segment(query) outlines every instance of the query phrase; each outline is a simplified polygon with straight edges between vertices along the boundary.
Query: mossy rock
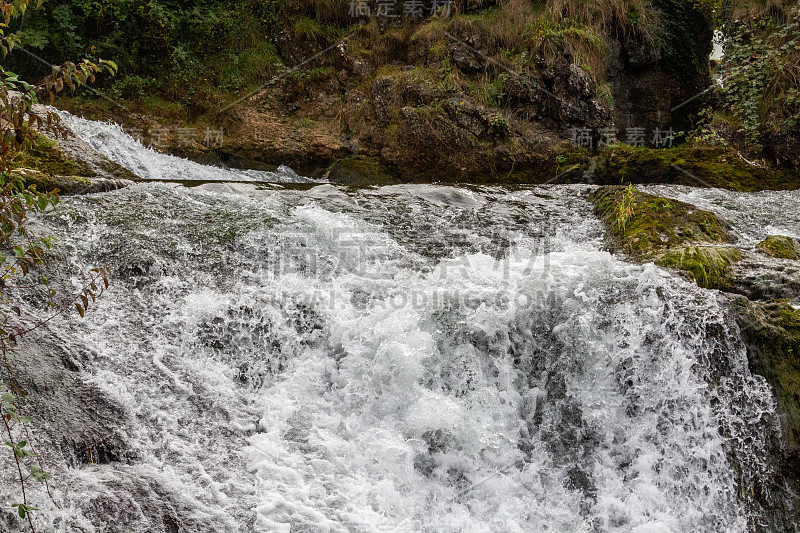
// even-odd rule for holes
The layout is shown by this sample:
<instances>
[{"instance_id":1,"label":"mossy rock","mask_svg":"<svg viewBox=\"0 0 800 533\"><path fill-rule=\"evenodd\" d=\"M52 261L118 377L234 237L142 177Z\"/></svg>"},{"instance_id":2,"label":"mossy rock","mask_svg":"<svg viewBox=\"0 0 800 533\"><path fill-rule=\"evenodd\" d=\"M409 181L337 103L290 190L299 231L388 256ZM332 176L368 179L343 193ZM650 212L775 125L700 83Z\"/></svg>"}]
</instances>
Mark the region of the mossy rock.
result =
<instances>
[{"instance_id":1,"label":"mossy rock","mask_svg":"<svg viewBox=\"0 0 800 533\"><path fill-rule=\"evenodd\" d=\"M748 349L748 357L751 371L764 377L772 386L776 394L779 410L782 414L783 437L790 462L789 466L794 479L800 481L800 309L796 309L784 300L777 300L765 303L754 303L738 295L732 301L736 314L736 319Z\"/></svg>"},{"instance_id":2,"label":"mossy rock","mask_svg":"<svg viewBox=\"0 0 800 533\"><path fill-rule=\"evenodd\" d=\"M365 156L358 156L350 158L340 159L334 162L328 173L328 178L331 182L340 184L360 186L369 185L387 185L401 183L391 172L386 166L381 163L378 159Z\"/></svg>"},{"instance_id":3,"label":"mossy rock","mask_svg":"<svg viewBox=\"0 0 800 533\"><path fill-rule=\"evenodd\" d=\"M757 249L772 257L784 259L791 259L796 260L800 259L800 255L797 244L791 237L785 236L770 236L756 246Z\"/></svg>"},{"instance_id":4,"label":"mossy rock","mask_svg":"<svg viewBox=\"0 0 800 533\"><path fill-rule=\"evenodd\" d=\"M91 190L108 190L112 182L118 180L141 181L139 177L128 169L86 146L87 152L74 152L58 142L34 131L25 141L20 152L12 162L12 169L22 174L24 179L29 179L31 184L36 184L39 190L43 191L57 188L63 193L82 192L86 187L85 183L94 182L98 184L105 183L99 188L95 187Z\"/></svg>"},{"instance_id":5,"label":"mossy rock","mask_svg":"<svg viewBox=\"0 0 800 533\"><path fill-rule=\"evenodd\" d=\"M684 144L670 148L658 149L617 144L603 148L594 158L593 178L600 184L607 185L622 183L647 183L676 184L700 187L715 187L739 191L794 189L800 187L800 180L787 171L770 170L747 165L732 149L716 147L700 147Z\"/></svg>"},{"instance_id":6,"label":"mossy rock","mask_svg":"<svg viewBox=\"0 0 800 533\"><path fill-rule=\"evenodd\" d=\"M726 225L712 213L698 209L690 204L659 197L618 186L598 188L590 194L589 199L595 206L595 213L607 224L612 251L625 253L640 259L651 259L656 253L689 245L704 244L728 244L732 242ZM632 209L627 217L622 217L623 205L627 200L632 200Z\"/></svg>"},{"instance_id":7,"label":"mossy rock","mask_svg":"<svg viewBox=\"0 0 800 533\"><path fill-rule=\"evenodd\" d=\"M700 287L713 289L732 290L733 284L730 275L730 265L735 262L741 260L741 255L738 250L728 247L702 247L692 246L672 249L656 258L654 262L659 266L676 269L690 275Z\"/></svg>"},{"instance_id":8,"label":"mossy rock","mask_svg":"<svg viewBox=\"0 0 800 533\"><path fill-rule=\"evenodd\" d=\"M58 147L57 143L40 134L35 134L25 141L19 156L12 163L12 167L34 169L45 174L64 176L79 176L92 177L96 175L95 171L86 163L70 156Z\"/></svg>"},{"instance_id":9,"label":"mossy rock","mask_svg":"<svg viewBox=\"0 0 800 533\"><path fill-rule=\"evenodd\" d=\"M80 194L109 191L124 187L129 181L122 179L88 178L81 176L67 176L53 175L30 169L14 169L11 174L19 176L26 187L35 186L38 191L43 192L57 191L63 195Z\"/></svg>"},{"instance_id":10,"label":"mossy rock","mask_svg":"<svg viewBox=\"0 0 800 533\"><path fill-rule=\"evenodd\" d=\"M734 242L725 223L709 212L701 210L687 203L655 196L619 186L597 188L588 198L594 205L594 211L607 225L609 246L613 252L624 253L639 261L652 261L663 267L676 269L690 276L701 287L732 291L733 285L729 266L742 258L739 251L726 245Z\"/></svg>"},{"instance_id":11,"label":"mossy rock","mask_svg":"<svg viewBox=\"0 0 800 533\"><path fill-rule=\"evenodd\" d=\"M762 376L771 386L777 406L778 421L781 429L779 439L769 439L766 450L762 451L775 469L770 475L753 480L756 484L754 495L773 518L767 521L768 527L756 528L752 531L795 531L800 519L800 440L800 310L793 307L785 300L774 300L764 303L755 303L740 295L730 295L734 316L747 350L749 367L752 374Z\"/></svg>"},{"instance_id":12,"label":"mossy rock","mask_svg":"<svg viewBox=\"0 0 800 533\"><path fill-rule=\"evenodd\" d=\"M139 181L142 179L127 168L107 158L104 157L98 162L101 169L115 179L135 181Z\"/></svg>"}]
</instances>

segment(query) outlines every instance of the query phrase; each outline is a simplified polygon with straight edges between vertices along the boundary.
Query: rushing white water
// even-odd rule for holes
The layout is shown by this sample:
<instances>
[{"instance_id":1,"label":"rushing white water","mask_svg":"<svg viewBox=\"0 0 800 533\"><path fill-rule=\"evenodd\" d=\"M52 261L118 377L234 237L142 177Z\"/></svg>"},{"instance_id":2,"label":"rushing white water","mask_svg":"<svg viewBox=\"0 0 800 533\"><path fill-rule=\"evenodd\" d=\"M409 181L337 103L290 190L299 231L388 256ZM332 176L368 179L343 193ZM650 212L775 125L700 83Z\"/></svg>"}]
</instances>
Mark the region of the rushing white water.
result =
<instances>
[{"instance_id":1,"label":"rushing white water","mask_svg":"<svg viewBox=\"0 0 800 533\"><path fill-rule=\"evenodd\" d=\"M128 169L140 177L148 180L181 181L207 180L306 183L314 180L300 176L288 167L282 166L275 172L248 170L240 170L204 165L171 155L163 154L143 145L140 141L127 134L119 125L88 120L60 110L55 110L68 127L95 150Z\"/></svg>"},{"instance_id":2,"label":"rushing white water","mask_svg":"<svg viewBox=\"0 0 800 533\"><path fill-rule=\"evenodd\" d=\"M119 461L59 468L54 478L61 511L44 506L37 519L40 531L340 532L619 531L631 532L746 531L752 518L745 504L752 477L769 473L764 454L774 408L767 385L750 375L739 333L718 297L651 265L630 265L602 251L602 228L585 199L589 187L561 186L519 189L404 186L349 191L326 184L307 190L234 184L205 185L194 189L162 184L144 184L104 194L70 198L43 223L58 236L66 259L75 265L107 264L114 273L111 289L91 309L85 321L73 316L53 321L50 328L75 354L81 376L99 391L97 400L119 406L124 444Z\"/></svg>"}]
</instances>

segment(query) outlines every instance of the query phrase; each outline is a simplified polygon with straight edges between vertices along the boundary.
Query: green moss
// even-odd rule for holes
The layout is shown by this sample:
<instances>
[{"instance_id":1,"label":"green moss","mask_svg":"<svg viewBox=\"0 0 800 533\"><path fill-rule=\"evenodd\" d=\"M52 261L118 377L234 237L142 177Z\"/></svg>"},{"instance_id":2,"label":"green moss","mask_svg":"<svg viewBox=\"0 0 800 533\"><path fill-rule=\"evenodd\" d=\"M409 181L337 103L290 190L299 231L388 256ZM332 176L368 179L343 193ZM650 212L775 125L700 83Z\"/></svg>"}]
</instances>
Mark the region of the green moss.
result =
<instances>
[{"instance_id":1,"label":"green moss","mask_svg":"<svg viewBox=\"0 0 800 533\"><path fill-rule=\"evenodd\" d=\"M91 187L92 183L90 179L82 176L68 176L47 174L40 171L25 169L12 170L12 174L20 177L25 186L35 186L37 190L44 192L48 192L56 190L63 194L70 194L79 192Z\"/></svg>"},{"instance_id":2,"label":"green moss","mask_svg":"<svg viewBox=\"0 0 800 533\"><path fill-rule=\"evenodd\" d=\"M785 442L785 449L788 453L788 465L795 480L800 479L800 310L794 308L785 301L778 300L765 303L753 303L742 297L733 299L734 308L737 312L736 319L748 348L748 354L751 371L764 377L774 387L783 424L782 438Z\"/></svg>"},{"instance_id":3,"label":"green moss","mask_svg":"<svg viewBox=\"0 0 800 533\"><path fill-rule=\"evenodd\" d=\"M660 266L675 269L685 273L694 279L700 287L724 290L732 290L729 265L741 259L739 251L723 245L731 242L731 238L724 223L711 213L700 210L689 204L627 189L620 186L598 188L588 197L595 207L595 212L605 223L608 229L608 239L612 251L625 253L639 261L653 261ZM619 215L625 201L633 202L633 208L624 225L620 224Z\"/></svg>"},{"instance_id":4,"label":"green moss","mask_svg":"<svg viewBox=\"0 0 800 533\"><path fill-rule=\"evenodd\" d=\"M747 191L795 189L800 186L800 179L789 171L767 170L746 165L732 149L721 147L700 147L684 144L672 148L658 149L620 144L607 147L594 153L583 148L572 146L561 146L556 150L566 163L551 166L547 160L543 162L544 166L529 173L528 183L543 180L558 183L582 183L587 181L586 175L590 172L592 183L603 185L650 183L685 185L699 187L717 187L730 190Z\"/></svg>"},{"instance_id":5,"label":"green moss","mask_svg":"<svg viewBox=\"0 0 800 533\"><path fill-rule=\"evenodd\" d=\"M694 279L698 286L712 289L729 290L733 287L730 278L729 266L742 258L738 250L727 247L685 247L669 250L655 259L656 264L663 267L673 268L688 274Z\"/></svg>"},{"instance_id":6,"label":"green moss","mask_svg":"<svg viewBox=\"0 0 800 533\"><path fill-rule=\"evenodd\" d=\"M94 176L95 172L86 164L67 155L59 149L55 142L38 133L24 142L22 152L12 163L12 168L27 168L39 171L45 174L67 176L73 175L84 176Z\"/></svg>"},{"instance_id":7,"label":"green moss","mask_svg":"<svg viewBox=\"0 0 800 533\"><path fill-rule=\"evenodd\" d=\"M595 207L595 212L608 226L612 248L616 251L623 252L641 258L651 257L654 253L691 244L725 244L731 240L725 225L713 214L696 208L690 204L658 197L637 191L633 192L634 212L622 228L617 221L619 211L625 196L625 190L622 186L600 187L588 197Z\"/></svg>"},{"instance_id":8,"label":"green moss","mask_svg":"<svg viewBox=\"0 0 800 533\"><path fill-rule=\"evenodd\" d=\"M671 148L659 149L621 145L608 147L598 153L594 172L597 180L603 184L632 183L655 183L678 184L702 187L717 187L730 190L747 191L787 189L794 189L800 186L800 182L788 172L766 170L748 165L741 160L736 153L729 149L720 147L697 147L687 144Z\"/></svg>"},{"instance_id":9,"label":"green moss","mask_svg":"<svg viewBox=\"0 0 800 533\"><path fill-rule=\"evenodd\" d=\"M400 182L379 159L365 156L354 157L336 160L329 170L328 178L331 182L357 186L370 185L385 185L398 183Z\"/></svg>"},{"instance_id":10,"label":"green moss","mask_svg":"<svg viewBox=\"0 0 800 533\"><path fill-rule=\"evenodd\" d=\"M787 236L770 236L755 247L773 258L792 259L796 260L800 259L800 255L798 252L798 246L792 238Z\"/></svg>"}]
</instances>

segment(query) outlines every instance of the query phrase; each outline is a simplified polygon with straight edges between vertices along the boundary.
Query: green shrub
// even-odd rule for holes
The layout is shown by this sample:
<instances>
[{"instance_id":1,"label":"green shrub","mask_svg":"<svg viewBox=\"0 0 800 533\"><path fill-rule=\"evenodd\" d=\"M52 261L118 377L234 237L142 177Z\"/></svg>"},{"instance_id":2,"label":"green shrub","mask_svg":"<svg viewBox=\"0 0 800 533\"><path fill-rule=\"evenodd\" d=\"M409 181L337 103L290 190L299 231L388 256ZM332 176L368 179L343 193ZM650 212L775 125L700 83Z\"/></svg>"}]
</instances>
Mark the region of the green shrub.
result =
<instances>
[{"instance_id":1,"label":"green shrub","mask_svg":"<svg viewBox=\"0 0 800 533\"><path fill-rule=\"evenodd\" d=\"M726 52L721 71L724 80L723 88L720 92L723 103L737 121L739 128L754 149L758 150L763 137L771 131L790 131L800 128L800 14L785 22L775 18L757 18L735 25L726 43Z\"/></svg>"}]
</instances>

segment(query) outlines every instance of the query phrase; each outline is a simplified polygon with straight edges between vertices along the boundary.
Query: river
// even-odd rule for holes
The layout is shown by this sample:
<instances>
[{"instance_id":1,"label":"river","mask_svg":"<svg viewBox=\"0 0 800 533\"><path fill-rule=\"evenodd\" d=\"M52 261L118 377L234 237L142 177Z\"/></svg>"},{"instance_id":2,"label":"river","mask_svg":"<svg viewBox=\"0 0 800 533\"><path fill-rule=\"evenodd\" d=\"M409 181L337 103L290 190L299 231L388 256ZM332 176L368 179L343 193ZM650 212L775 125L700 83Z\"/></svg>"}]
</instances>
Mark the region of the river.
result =
<instances>
[{"instance_id":1,"label":"river","mask_svg":"<svg viewBox=\"0 0 800 533\"><path fill-rule=\"evenodd\" d=\"M75 131L115 160L152 179L224 179L194 187L171 183L143 183L108 193L71 197L37 224L58 238L59 257L77 269L103 264L112 269L111 287L81 318L76 314L54 319L47 329L71 350L79 377L118 411L116 450L107 461L76 457L55 468L57 510L45 500L36 518L39 531L188 532L531 532L687 532L747 531L757 518L748 503L748 480L772 471L764 450L776 430L773 397L764 380L748 371L746 351L724 297L650 264L634 265L603 250L604 229L586 199L592 186L564 185L518 187L406 185L353 189L324 183L248 183L244 181L300 181L289 170L245 177L148 153L112 127L86 122ZM743 246L752 246L763 233L800 228L796 213L760 195L661 187L658 192L728 215ZM774 227L766 229L742 206L755 205ZM77 274L61 283L79 289L82 279Z\"/></svg>"}]
</instances>

